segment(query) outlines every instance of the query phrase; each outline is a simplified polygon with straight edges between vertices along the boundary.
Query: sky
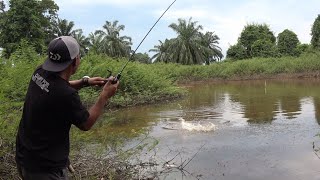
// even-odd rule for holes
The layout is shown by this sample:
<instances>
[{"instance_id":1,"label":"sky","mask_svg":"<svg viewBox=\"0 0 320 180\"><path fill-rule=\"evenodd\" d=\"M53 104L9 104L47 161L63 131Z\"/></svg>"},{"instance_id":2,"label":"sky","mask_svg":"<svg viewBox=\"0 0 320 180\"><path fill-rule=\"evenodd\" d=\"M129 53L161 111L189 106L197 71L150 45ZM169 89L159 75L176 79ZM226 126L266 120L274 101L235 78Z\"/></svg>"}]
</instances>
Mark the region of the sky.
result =
<instances>
[{"instance_id":1,"label":"sky","mask_svg":"<svg viewBox=\"0 0 320 180\"><path fill-rule=\"evenodd\" d=\"M147 52L156 45L159 45L159 40L163 41L177 36L175 32L167 26L173 23L177 23L179 18L188 20L197 21L197 25L203 26L203 32L209 31L215 33L220 38L219 45L222 49L223 54L226 54L227 49L232 45L236 44L239 36L245 26L252 23L267 24L276 37L283 30L288 29L296 33L301 43L310 43L311 37L311 28L313 23L320 12L320 0L308 0L304 1L292 0L195 0L177 0L150 33L137 51L142 53ZM119 33L122 36L128 36L132 38L133 45L131 49L135 49L152 26L173 0L67 0L54 0L59 7L58 14L60 18L75 22L75 29L81 28L86 35L97 30L101 30L106 21L112 22L118 20L120 25L125 25L125 30Z\"/></svg>"}]
</instances>

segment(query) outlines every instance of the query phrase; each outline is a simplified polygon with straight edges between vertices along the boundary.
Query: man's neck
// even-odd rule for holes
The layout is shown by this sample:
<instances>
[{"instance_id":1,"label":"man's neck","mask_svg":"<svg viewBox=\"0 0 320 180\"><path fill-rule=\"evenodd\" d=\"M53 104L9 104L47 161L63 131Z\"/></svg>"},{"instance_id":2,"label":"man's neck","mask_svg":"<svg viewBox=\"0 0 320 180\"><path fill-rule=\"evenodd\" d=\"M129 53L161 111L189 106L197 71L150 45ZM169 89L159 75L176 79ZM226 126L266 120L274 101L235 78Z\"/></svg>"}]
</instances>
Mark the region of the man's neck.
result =
<instances>
[{"instance_id":1,"label":"man's neck","mask_svg":"<svg viewBox=\"0 0 320 180\"><path fill-rule=\"evenodd\" d=\"M67 81L69 81L70 77L71 77L71 73L70 72L68 69L67 67L67 69L59 73L59 76L63 79Z\"/></svg>"}]
</instances>

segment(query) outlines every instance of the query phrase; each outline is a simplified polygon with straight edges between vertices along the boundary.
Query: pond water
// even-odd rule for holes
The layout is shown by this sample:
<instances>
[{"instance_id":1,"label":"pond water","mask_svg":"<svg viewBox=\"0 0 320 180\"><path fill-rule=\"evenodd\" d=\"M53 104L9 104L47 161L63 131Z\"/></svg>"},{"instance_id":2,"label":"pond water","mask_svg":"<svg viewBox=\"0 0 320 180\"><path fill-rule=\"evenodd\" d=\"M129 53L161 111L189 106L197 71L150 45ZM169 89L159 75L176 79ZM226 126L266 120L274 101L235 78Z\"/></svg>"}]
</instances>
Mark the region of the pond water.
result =
<instances>
[{"instance_id":1,"label":"pond water","mask_svg":"<svg viewBox=\"0 0 320 180\"><path fill-rule=\"evenodd\" d=\"M316 149L320 143L320 137L316 136L320 131L320 80L304 79L300 80L280 80L242 81L219 83L191 84L185 87L189 93L187 97L177 101L126 109L115 112L112 116L119 122L118 127L132 133L136 132L140 129L149 128L149 136L160 141L152 155L145 155L145 159L156 156L160 160L174 167L183 164L185 175L179 171L160 177L164 179L195 179L248 180L299 180L320 180L320 161L313 149L314 144Z\"/></svg>"}]
</instances>

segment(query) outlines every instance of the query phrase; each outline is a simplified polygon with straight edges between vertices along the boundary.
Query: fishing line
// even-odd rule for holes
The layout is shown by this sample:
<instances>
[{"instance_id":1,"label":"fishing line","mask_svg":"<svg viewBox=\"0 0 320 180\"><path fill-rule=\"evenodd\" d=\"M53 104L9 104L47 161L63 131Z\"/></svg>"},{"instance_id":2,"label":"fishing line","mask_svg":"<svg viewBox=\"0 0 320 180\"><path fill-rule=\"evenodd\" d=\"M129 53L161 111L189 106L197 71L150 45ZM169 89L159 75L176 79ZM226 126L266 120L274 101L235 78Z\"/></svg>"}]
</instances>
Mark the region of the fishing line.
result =
<instances>
[{"instance_id":1,"label":"fishing line","mask_svg":"<svg viewBox=\"0 0 320 180\"><path fill-rule=\"evenodd\" d=\"M121 74L125 68L132 59L138 49L141 45L152 30L164 15L171 7L176 1L177 0L174 0L162 14L158 19L153 25L144 37L137 47L130 56L128 60L124 65L113 81L113 83L115 83L120 79L121 75Z\"/></svg>"}]
</instances>

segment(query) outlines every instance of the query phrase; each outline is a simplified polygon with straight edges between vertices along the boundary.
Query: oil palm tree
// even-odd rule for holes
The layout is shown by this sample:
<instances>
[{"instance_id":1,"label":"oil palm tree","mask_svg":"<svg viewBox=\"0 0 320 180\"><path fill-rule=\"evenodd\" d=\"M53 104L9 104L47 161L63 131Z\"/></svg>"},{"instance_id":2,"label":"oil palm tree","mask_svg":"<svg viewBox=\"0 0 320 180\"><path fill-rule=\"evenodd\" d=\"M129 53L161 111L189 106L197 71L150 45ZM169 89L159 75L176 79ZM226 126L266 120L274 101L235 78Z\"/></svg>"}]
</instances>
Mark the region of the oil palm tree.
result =
<instances>
[{"instance_id":1,"label":"oil palm tree","mask_svg":"<svg viewBox=\"0 0 320 180\"><path fill-rule=\"evenodd\" d=\"M55 29L55 33L57 37L62 36L71 36L73 32L74 33L73 29L74 27L74 23L73 21L69 21L65 19L62 19L58 18L56 24Z\"/></svg>"},{"instance_id":2,"label":"oil palm tree","mask_svg":"<svg viewBox=\"0 0 320 180\"><path fill-rule=\"evenodd\" d=\"M104 36L102 34L98 33L90 33L88 38L89 40L89 52L92 52L98 54L103 52L103 49L106 49L102 46L104 45L103 40Z\"/></svg>"},{"instance_id":3,"label":"oil palm tree","mask_svg":"<svg viewBox=\"0 0 320 180\"><path fill-rule=\"evenodd\" d=\"M166 39L164 43L160 40L159 41L160 44L159 45L155 45L154 48L149 50L149 52L154 52L155 54L149 59L155 63L158 62L163 62L167 63L170 62L170 53L169 51L171 40Z\"/></svg>"},{"instance_id":4,"label":"oil palm tree","mask_svg":"<svg viewBox=\"0 0 320 180\"><path fill-rule=\"evenodd\" d=\"M204 46L209 48L209 51L204 53L206 54L206 56L205 63L208 65L213 62L218 61L219 61L223 58L222 49L216 44L219 44L218 39L219 41L219 37L212 32L206 32L205 34L201 33L200 34L201 39L202 43Z\"/></svg>"},{"instance_id":5,"label":"oil palm tree","mask_svg":"<svg viewBox=\"0 0 320 180\"><path fill-rule=\"evenodd\" d=\"M172 39L172 43L170 46L170 52L172 56L172 61L176 63L184 64L188 65L193 64L201 64L205 63L206 56L208 51L209 51L209 48L203 45L201 41L200 34L200 30L204 29L201 25L197 25L197 21L191 21L192 19L191 17L188 22L186 20L182 19L178 19L178 24L173 23L168 26L173 29L177 34L178 35L177 37Z\"/></svg>"},{"instance_id":6,"label":"oil palm tree","mask_svg":"<svg viewBox=\"0 0 320 180\"><path fill-rule=\"evenodd\" d=\"M105 45L101 46L105 49L101 49L103 53L105 53L110 56L113 57L127 57L130 55L132 42L131 43L131 38L127 36L120 36L120 31L124 30L125 26L123 25L118 25L118 21L117 20L112 22L106 21L106 23L103 27L105 31L101 30L96 32L96 34L99 34L103 36L103 44Z\"/></svg>"},{"instance_id":7,"label":"oil palm tree","mask_svg":"<svg viewBox=\"0 0 320 180\"><path fill-rule=\"evenodd\" d=\"M89 40L89 38L84 36L83 33L82 29L77 29L72 32L72 36L76 39L80 46L80 52L82 56L86 55L88 51L89 43L90 45Z\"/></svg>"}]
</instances>

